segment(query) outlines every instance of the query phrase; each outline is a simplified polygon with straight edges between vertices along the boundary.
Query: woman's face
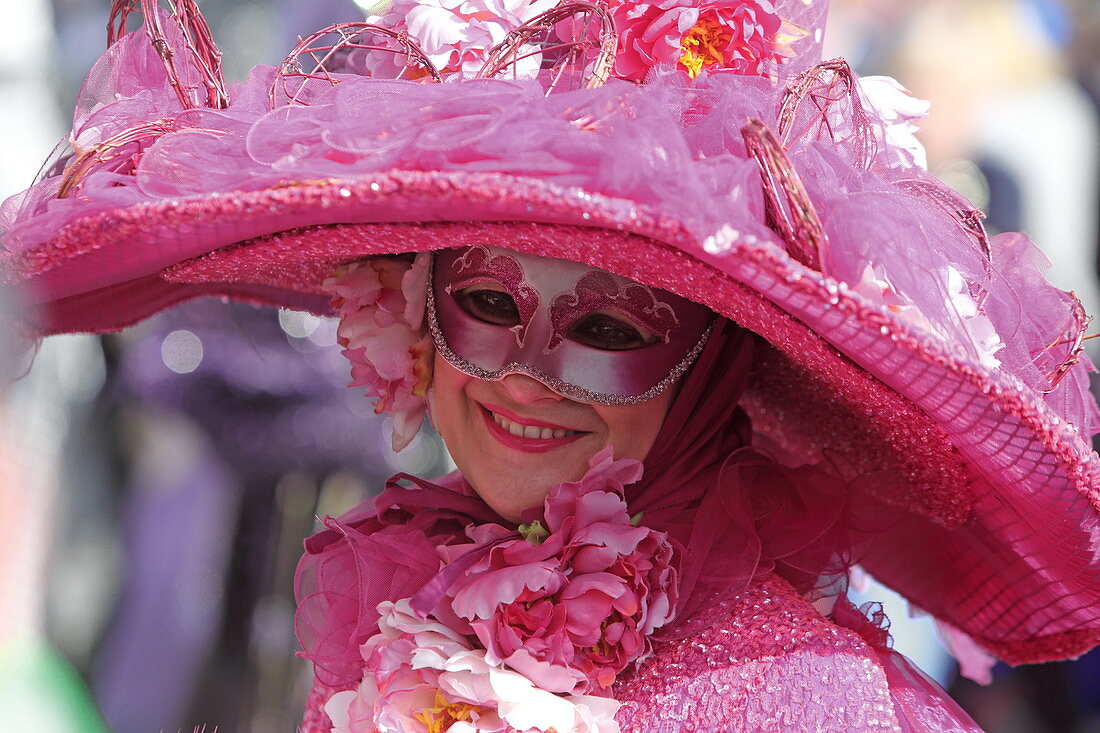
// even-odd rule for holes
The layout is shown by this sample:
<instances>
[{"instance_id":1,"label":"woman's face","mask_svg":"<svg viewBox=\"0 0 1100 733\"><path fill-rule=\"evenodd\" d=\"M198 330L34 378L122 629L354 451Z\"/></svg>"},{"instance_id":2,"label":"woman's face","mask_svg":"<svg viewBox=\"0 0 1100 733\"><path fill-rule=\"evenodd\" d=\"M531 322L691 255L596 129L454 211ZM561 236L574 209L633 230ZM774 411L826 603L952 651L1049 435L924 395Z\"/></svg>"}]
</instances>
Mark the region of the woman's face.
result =
<instances>
[{"instance_id":1,"label":"woman's face","mask_svg":"<svg viewBox=\"0 0 1100 733\"><path fill-rule=\"evenodd\" d=\"M580 479L586 473L591 457L607 445L612 446L616 458L644 459L653 445L669 407L675 389L667 389L651 400L632 405L616 406L581 402L562 396L534 378L521 374L509 374L496 381L481 380L457 370L437 353L431 401L433 421L462 475L490 507L507 520L518 521L525 510L540 505L552 487L562 482Z\"/></svg>"},{"instance_id":2,"label":"woman's face","mask_svg":"<svg viewBox=\"0 0 1100 733\"><path fill-rule=\"evenodd\" d=\"M432 394L432 419L464 477L493 509L508 520L519 520L525 510L539 506L552 486L582 478L595 454L610 445L616 458L645 459L666 417L676 382L701 348L714 315L705 306L588 265L477 245L435 254L427 316L437 351Z\"/></svg>"}]
</instances>

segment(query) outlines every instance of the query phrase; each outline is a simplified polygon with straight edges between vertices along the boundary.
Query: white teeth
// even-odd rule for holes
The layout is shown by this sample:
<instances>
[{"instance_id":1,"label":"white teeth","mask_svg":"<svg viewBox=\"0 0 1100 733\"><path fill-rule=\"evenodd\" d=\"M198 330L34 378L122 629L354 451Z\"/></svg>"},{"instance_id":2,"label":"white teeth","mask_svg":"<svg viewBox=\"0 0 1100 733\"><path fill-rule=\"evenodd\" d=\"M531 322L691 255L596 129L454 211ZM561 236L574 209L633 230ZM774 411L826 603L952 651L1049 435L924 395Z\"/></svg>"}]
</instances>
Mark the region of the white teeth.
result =
<instances>
[{"instance_id":1,"label":"white teeth","mask_svg":"<svg viewBox=\"0 0 1100 733\"><path fill-rule=\"evenodd\" d=\"M494 421L507 431L513 435L530 439L541 439L562 438L574 435L578 432L559 428L543 428L536 426L526 426L510 420L490 411Z\"/></svg>"}]
</instances>

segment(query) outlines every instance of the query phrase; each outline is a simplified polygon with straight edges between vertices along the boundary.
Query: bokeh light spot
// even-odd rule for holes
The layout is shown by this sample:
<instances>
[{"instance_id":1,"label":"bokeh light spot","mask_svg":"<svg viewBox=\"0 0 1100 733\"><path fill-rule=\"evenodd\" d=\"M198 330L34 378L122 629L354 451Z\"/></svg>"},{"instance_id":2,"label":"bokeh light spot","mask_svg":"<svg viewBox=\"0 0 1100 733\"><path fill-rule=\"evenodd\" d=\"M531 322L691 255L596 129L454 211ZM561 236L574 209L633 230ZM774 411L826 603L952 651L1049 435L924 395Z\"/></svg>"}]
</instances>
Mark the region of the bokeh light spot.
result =
<instances>
[{"instance_id":1,"label":"bokeh light spot","mask_svg":"<svg viewBox=\"0 0 1100 733\"><path fill-rule=\"evenodd\" d=\"M181 374L191 373L199 366L203 358L203 348L201 339L189 330L176 330L167 335L161 345L161 354L163 363L172 371Z\"/></svg>"}]
</instances>

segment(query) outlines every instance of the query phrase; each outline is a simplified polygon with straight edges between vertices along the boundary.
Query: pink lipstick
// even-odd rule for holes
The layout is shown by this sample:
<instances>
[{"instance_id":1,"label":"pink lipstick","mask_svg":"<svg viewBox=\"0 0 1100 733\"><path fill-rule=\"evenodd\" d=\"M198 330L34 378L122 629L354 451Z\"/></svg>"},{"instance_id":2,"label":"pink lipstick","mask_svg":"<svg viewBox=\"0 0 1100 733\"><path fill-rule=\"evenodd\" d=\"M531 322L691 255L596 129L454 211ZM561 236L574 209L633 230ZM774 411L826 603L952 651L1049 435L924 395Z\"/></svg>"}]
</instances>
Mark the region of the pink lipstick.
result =
<instances>
[{"instance_id":1,"label":"pink lipstick","mask_svg":"<svg viewBox=\"0 0 1100 733\"><path fill-rule=\"evenodd\" d=\"M590 433L587 431L576 431L546 422L525 418L521 421L513 418L503 411L499 412L482 406L483 417L489 433L505 446L524 452L537 453L546 452L569 444ZM534 432L532 428L538 431L538 436L518 435L508 429L509 425L515 431L519 425L528 433Z\"/></svg>"}]
</instances>

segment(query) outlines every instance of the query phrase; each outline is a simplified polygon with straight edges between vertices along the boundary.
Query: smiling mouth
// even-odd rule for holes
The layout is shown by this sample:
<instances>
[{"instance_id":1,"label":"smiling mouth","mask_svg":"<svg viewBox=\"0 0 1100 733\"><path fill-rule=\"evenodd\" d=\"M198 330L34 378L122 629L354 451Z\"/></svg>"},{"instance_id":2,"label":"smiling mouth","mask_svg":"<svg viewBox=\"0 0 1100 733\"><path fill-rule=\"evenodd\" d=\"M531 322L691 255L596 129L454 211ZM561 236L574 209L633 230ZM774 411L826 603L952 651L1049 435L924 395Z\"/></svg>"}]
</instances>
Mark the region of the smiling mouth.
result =
<instances>
[{"instance_id":1,"label":"smiling mouth","mask_svg":"<svg viewBox=\"0 0 1100 733\"><path fill-rule=\"evenodd\" d=\"M503 429L513 435L522 438L547 440L548 439L559 439L579 435L584 431L577 431L560 428L553 428L530 425L525 425L507 418L490 410L487 410L495 423Z\"/></svg>"}]
</instances>

